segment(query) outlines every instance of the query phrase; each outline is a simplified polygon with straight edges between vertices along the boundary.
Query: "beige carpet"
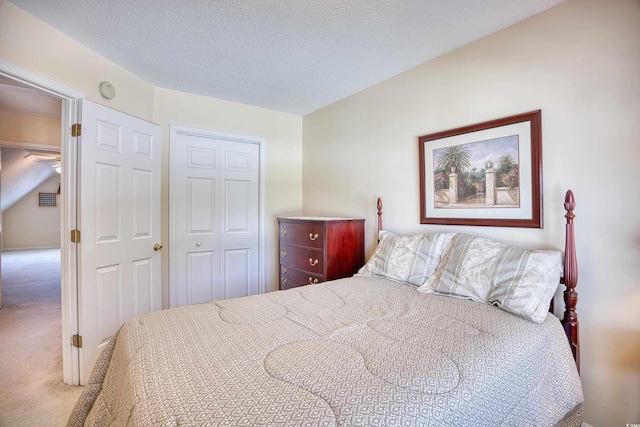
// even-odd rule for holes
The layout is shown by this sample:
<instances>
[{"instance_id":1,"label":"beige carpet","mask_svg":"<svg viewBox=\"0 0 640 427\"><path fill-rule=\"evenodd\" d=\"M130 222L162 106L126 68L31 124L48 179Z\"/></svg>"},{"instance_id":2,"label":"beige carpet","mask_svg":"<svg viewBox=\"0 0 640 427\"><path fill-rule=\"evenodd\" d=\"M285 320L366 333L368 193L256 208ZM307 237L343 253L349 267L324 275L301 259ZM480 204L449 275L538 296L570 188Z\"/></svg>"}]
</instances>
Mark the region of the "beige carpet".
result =
<instances>
[{"instance_id":1,"label":"beige carpet","mask_svg":"<svg viewBox=\"0 0 640 427\"><path fill-rule=\"evenodd\" d=\"M2 257L3 307L0 311L0 427L27 426L64 426L82 388L62 384L61 314L60 291L60 250L47 250L3 252Z\"/></svg>"}]
</instances>

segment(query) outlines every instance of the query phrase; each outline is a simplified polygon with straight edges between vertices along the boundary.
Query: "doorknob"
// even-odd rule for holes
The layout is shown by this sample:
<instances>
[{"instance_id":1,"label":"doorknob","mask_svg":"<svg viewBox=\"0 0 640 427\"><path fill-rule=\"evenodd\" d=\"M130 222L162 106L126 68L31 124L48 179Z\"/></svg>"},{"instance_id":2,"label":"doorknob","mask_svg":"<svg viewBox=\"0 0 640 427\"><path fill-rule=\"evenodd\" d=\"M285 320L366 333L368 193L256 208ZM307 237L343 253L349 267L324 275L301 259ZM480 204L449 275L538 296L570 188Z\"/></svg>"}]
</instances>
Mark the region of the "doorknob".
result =
<instances>
[{"instance_id":1,"label":"doorknob","mask_svg":"<svg viewBox=\"0 0 640 427\"><path fill-rule=\"evenodd\" d=\"M154 251L159 251L163 249L163 245L155 243L153 247Z\"/></svg>"}]
</instances>

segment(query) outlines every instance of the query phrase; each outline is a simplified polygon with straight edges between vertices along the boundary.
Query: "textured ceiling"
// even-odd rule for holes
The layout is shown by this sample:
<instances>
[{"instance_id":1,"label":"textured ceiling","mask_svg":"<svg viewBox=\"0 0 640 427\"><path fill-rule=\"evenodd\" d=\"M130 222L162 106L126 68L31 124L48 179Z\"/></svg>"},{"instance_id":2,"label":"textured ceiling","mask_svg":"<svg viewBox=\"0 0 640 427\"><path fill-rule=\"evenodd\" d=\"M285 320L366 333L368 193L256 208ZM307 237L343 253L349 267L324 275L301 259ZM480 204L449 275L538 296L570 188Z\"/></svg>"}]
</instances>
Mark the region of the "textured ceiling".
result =
<instances>
[{"instance_id":1,"label":"textured ceiling","mask_svg":"<svg viewBox=\"0 0 640 427\"><path fill-rule=\"evenodd\" d=\"M61 118L61 102L60 100L37 89L22 84L6 77L0 76L0 113L10 113L22 115L27 115L59 119Z\"/></svg>"},{"instance_id":2,"label":"textured ceiling","mask_svg":"<svg viewBox=\"0 0 640 427\"><path fill-rule=\"evenodd\" d=\"M207 1L139 0L8 0L12 3L155 86L203 95L300 115L309 113L459 47L465 45L563 2L564 0L214 0Z\"/></svg>"}]
</instances>

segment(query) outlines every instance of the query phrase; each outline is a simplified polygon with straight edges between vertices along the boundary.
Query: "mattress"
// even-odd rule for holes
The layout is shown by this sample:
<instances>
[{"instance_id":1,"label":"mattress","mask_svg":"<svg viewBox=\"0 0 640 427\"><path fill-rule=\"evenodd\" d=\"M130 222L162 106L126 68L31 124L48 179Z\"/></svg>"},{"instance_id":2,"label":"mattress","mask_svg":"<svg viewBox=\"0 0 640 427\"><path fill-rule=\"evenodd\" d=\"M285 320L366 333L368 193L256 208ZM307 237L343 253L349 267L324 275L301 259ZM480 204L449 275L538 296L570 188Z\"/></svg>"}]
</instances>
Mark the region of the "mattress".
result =
<instances>
[{"instance_id":1,"label":"mattress","mask_svg":"<svg viewBox=\"0 0 640 427\"><path fill-rule=\"evenodd\" d=\"M535 324L486 304L417 292L415 287L376 277L356 277L276 292L154 312L126 322L102 354L70 418L69 425L213 425L256 426L297 425L386 426L405 425L450 426L456 425L521 426L581 425L582 386L565 335L557 318L550 314L542 324Z\"/></svg>"}]
</instances>

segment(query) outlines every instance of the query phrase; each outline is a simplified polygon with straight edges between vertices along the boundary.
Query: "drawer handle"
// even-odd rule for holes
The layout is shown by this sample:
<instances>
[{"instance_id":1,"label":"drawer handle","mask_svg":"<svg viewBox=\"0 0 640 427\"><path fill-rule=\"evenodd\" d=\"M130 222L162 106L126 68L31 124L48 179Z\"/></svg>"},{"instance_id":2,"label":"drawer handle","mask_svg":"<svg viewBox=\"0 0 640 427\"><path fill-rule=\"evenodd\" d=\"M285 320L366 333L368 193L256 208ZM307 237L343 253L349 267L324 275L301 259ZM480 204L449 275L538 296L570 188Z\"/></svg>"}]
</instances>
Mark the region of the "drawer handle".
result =
<instances>
[{"instance_id":1,"label":"drawer handle","mask_svg":"<svg viewBox=\"0 0 640 427\"><path fill-rule=\"evenodd\" d=\"M286 285L287 281L286 277L285 279L284 277L281 281L283 285Z\"/></svg>"},{"instance_id":2,"label":"drawer handle","mask_svg":"<svg viewBox=\"0 0 640 427\"><path fill-rule=\"evenodd\" d=\"M318 283L318 279L317 278L309 277L309 284L316 284Z\"/></svg>"},{"instance_id":3,"label":"drawer handle","mask_svg":"<svg viewBox=\"0 0 640 427\"><path fill-rule=\"evenodd\" d=\"M284 236L286 236L287 232L287 231L286 229L282 229L281 231L281 235Z\"/></svg>"},{"instance_id":4,"label":"drawer handle","mask_svg":"<svg viewBox=\"0 0 640 427\"><path fill-rule=\"evenodd\" d=\"M287 256L287 252L285 251L281 251L280 253L282 257L286 257Z\"/></svg>"},{"instance_id":5,"label":"drawer handle","mask_svg":"<svg viewBox=\"0 0 640 427\"><path fill-rule=\"evenodd\" d=\"M309 264L312 266L316 266L318 263L319 262L318 259L313 260L312 258L309 258Z\"/></svg>"},{"instance_id":6,"label":"drawer handle","mask_svg":"<svg viewBox=\"0 0 640 427\"><path fill-rule=\"evenodd\" d=\"M282 267L281 270L281 271L284 275L285 273L286 275L287 269L286 267Z\"/></svg>"},{"instance_id":7,"label":"drawer handle","mask_svg":"<svg viewBox=\"0 0 640 427\"><path fill-rule=\"evenodd\" d=\"M313 233L309 233L309 238L311 241L315 241L319 236L318 237L318 233L312 234Z\"/></svg>"}]
</instances>

